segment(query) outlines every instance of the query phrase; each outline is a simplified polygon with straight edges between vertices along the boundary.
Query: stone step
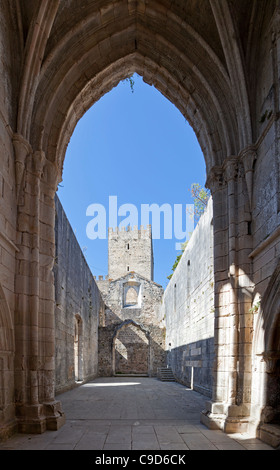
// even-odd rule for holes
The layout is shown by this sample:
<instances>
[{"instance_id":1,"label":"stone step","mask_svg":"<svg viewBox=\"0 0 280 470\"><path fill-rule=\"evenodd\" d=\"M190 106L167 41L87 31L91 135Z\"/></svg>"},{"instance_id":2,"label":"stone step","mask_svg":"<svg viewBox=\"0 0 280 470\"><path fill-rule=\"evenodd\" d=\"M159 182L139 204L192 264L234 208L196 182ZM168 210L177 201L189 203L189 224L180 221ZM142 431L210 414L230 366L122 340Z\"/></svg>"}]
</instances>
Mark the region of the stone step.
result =
<instances>
[{"instance_id":1,"label":"stone step","mask_svg":"<svg viewBox=\"0 0 280 470\"><path fill-rule=\"evenodd\" d=\"M158 368L158 378L162 381L175 381L174 375L173 374L172 369L168 368Z\"/></svg>"},{"instance_id":2,"label":"stone step","mask_svg":"<svg viewBox=\"0 0 280 470\"><path fill-rule=\"evenodd\" d=\"M260 426L260 439L271 446L278 449L280 448L280 425L278 424L267 423Z\"/></svg>"}]
</instances>

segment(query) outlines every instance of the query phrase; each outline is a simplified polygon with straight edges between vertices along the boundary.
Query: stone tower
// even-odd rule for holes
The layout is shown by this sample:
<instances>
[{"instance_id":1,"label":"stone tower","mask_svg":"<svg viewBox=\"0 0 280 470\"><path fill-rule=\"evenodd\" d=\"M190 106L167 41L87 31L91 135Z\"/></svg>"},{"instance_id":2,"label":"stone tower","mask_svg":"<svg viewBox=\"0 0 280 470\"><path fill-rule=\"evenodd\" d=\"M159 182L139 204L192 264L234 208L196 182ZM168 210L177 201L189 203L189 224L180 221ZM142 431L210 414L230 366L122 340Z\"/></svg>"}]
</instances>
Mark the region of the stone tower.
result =
<instances>
[{"instance_id":1,"label":"stone tower","mask_svg":"<svg viewBox=\"0 0 280 470\"><path fill-rule=\"evenodd\" d=\"M149 224L145 230L143 226L141 226L139 231L137 226L133 227L133 229L129 226L127 229L123 227L114 231L112 228L109 228L108 239L108 273L109 279L116 279L129 273L130 272L134 272L144 277L149 280L153 280L154 272L153 247L152 244L152 232L151 227Z\"/></svg>"}]
</instances>

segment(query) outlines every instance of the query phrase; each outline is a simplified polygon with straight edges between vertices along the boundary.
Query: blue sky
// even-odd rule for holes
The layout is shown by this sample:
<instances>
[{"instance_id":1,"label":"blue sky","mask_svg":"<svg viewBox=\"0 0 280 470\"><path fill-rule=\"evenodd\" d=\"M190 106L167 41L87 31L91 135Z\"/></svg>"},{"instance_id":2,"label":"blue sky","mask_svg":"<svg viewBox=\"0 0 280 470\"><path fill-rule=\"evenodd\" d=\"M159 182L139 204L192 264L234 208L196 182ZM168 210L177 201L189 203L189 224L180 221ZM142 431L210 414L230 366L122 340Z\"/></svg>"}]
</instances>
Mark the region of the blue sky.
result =
<instances>
[{"instance_id":1,"label":"blue sky","mask_svg":"<svg viewBox=\"0 0 280 470\"><path fill-rule=\"evenodd\" d=\"M189 190L192 183L205 184L206 174L204 158L194 133L178 109L154 88L144 83L141 77L134 75L133 94L128 81L122 82L93 105L77 124L68 147L64 163L63 180L59 185L58 194L70 223L75 233L93 275L107 275L108 253L107 239L90 239L87 235L87 227L92 217L86 215L88 207L93 204L100 204L105 208L108 228L109 224L109 196L117 196L118 207L124 204L132 204L138 209L140 226L141 204L168 204L173 208L175 203L184 205L193 203ZM154 280L165 288L168 282L167 277L172 271L171 269L178 253L176 249L176 239L164 239L162 217L160 239L153 240L154 258ZM118 217L119 224L125 217ZM185 225L183 218L183 230Z\"/></svg>"}]
</instances>

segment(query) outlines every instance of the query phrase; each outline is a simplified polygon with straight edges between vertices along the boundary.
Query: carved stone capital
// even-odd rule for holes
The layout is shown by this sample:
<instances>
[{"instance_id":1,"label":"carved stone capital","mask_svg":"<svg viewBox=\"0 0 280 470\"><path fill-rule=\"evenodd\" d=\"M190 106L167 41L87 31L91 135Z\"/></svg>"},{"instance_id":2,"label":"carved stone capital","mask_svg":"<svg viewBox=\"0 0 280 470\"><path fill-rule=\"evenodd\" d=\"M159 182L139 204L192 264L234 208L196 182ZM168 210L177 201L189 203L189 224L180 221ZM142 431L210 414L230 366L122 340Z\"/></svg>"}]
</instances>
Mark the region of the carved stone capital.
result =
<instances>
[{"instance_id":1,"label":"carved stone capital","mask_svg":"<svg viewBox=\"0 0 280 470\"><path fill-rule=\"evenodd\" d=\"M275 371L277 362L280 358L280 352L278 351L269 351L264 353L263 354L263 360L265 361L266 365L266 372L269 374L273 374Z\"/></svg>"},{"instance_id":2,"label":"carved stone capital","mask_svg":"<svg viewBox=\"0 0 280 470\"><path fill-rule=\"evenodd\" d=\"M212 194L223 187L224 185L224 180L223 171L222 167L215 166L217 167L212 167L208 175L206 183L206 187L210 190Z\"/></svg>"},{"instance_id":3,"label":"carved stone capital","mask_svg":"<svg viewBox=\"0 0 280 470\"><path fill-rule=\"evenodd\" d=\"M39 179L41 179L43 172L44 167L46 159L45 154L42 150L34 152L33 157L33 174Z\"/></svg>"},{"instance_id":4,"label":"carved stone capital","mask_svg":"<svg viewBox=\"0 0 280 470\"><path fill-rule=\"evenodd\" d=\"M55 164L47 159L45 161L43 172L43 182L49 187L51 191L56 192L58 184L60 180L60 174L56 164Z\"/></svg>"},{"instance_id":5,"label":"carved stone capital","mask_svg":"<svg viewBox=\"0 0 280 470\"><path fill-rule=\"evenodd\" d=\"M252 146L250 147L248 147L241 152L240 155L240 159L242 162L244 167L245 173L252 172L253 170L254 163L257 158L257 154L256 149Z\"/></svg>"},{"instance_id":6,"label":"carved stone capital","mask_svg":"<svg viewBox=\"0 0 280 470\"><path fill-rule=\"evenodd\" d=\"M224 176L225 180L227 183L232 180L236 180L238 175L239 164L238 159L236 156L233 156L226 158L223 164Z\"/></svg>"},{"instance_id":7,"label":"carved stone capital","mask_svg":"<svg viewBox=\"0 0 280 470\"><path fill-rule=\"evenodd\" d=\"M28 154L32 154L33 152L32 148L30 144L22 135L15 133L13 136L12 140L15 152L15 161L24 164L26 157Z\"/></svg>"},{"instance_id":8,"label":"carved stone capital","mask_svg":"<svg viewBox=\"0 0 280 470\"><path fill-rule=\"evenodd\" d=\"M18 134L14 134L12 140L14 148L15 156L15 169L16 189L17 201L19 201L20 190L22 185L23 177L25 169L26 161L28 155L32 155L33 150L30 144L22 135Z\"/></svg>"},{"instance_id":9,"label":"carved stone capital","mask_svg":"<svg viewBox=\"0 0 280 470\"><path fill-rule=\"evenodd\" d=\"M250 146L243 150L240 155L240 160L242 163L244 168L246 184L247 184L247 188L250 206L251 208L252 201L253 185L253 181L254 163L257 158L257 154L256 149L252 146Z\"/></svg>"}]
</instances>

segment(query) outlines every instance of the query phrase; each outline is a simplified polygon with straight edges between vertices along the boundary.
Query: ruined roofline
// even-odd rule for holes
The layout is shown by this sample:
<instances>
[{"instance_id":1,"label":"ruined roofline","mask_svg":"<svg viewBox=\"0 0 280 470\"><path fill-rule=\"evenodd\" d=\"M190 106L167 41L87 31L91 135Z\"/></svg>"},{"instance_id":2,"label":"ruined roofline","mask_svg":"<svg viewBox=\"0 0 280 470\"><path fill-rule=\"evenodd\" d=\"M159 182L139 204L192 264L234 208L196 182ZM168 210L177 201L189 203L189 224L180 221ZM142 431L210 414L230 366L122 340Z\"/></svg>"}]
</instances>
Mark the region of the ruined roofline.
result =
<instances>
[{"instance_id":1,"label":"ruined roofline","mask_svg":"<svg viewBox=\"0 0 280 470\"><path fill-rule=\"evenodd\" d=\"M131 277L131 275L136 276L148 282L158 286L158 287L163 288L162 285L161 285L150 279L149 279L142 275L134 271L130 271L130 272L115 279L111 279L108 275L105 276L105 280L103 275L98 276L98 279L95 280L100 281L105 281L116 282L126 278ZM96 278L96 276L93 277Z\"/></svg>"},{"instance_id":2,"label":"ruined roofline","mask_svg":"<svg viewBox=\"0 0 280 470\"><path fill-rule=\"evenodd\" d=\"M116 227L115 228L109 227L108 230L108 234L121 234L136 233L140 234L140 236L148 234L148 235L152 237L152 227L150 224L146 226L146 228L142 225L140 225L140 230L137 225L136 225L132 227L129 225L126 227L120 227L122 228Z\"/></svg>"},{"instance_id":3,"label":"ruined roofline","mask_svg":"<svg viewBox=\"0 0 280 470\"><path fill-rule=\"evenodd\" d=\"M131 275L136 276L150 283L157 285L157 286L162 288L162 286L154 281L140 274L135 271L130 271L130 272L116 279L113 279L112 282L120 281L120 280L131 277L130 278L133 280L133 277L132 279Z\"/></svg>"}]
</instances>

